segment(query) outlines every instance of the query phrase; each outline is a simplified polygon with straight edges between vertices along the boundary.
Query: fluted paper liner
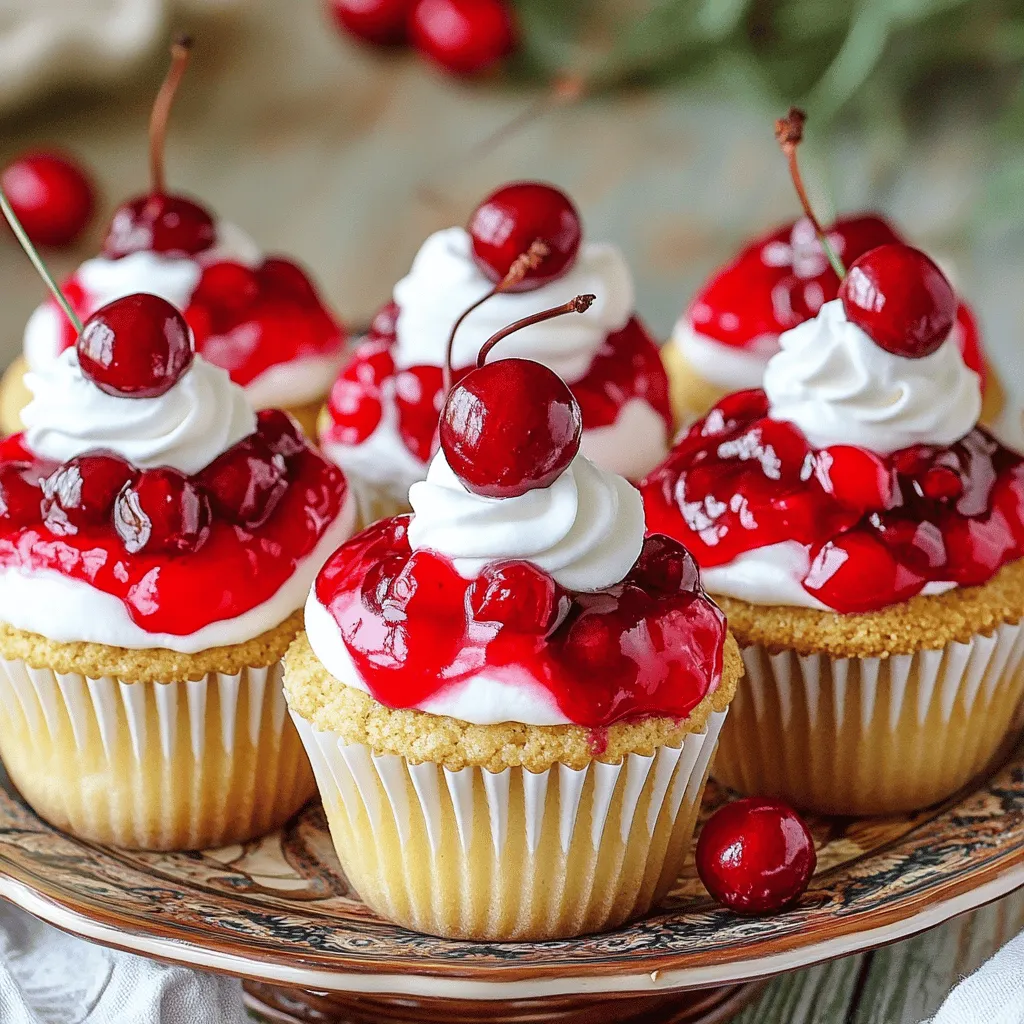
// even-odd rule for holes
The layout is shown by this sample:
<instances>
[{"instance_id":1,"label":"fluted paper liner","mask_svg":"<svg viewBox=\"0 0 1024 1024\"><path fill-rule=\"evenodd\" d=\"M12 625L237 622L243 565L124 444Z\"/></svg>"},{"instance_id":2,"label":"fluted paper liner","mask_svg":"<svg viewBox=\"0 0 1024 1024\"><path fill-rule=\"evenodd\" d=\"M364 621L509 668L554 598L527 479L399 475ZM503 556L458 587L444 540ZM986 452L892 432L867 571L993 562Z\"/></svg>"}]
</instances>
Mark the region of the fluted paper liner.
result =
<instances>
[{"instance_id":1,"label":"fluted paper liner","mask_svg":"<svg viewBox=\"0 0 1024 1024\"><path fill-rule=\"evenodd\" d=\"M714 769L715 777L740 792L780 797L802 809L848 815L896 813L919 809L948 797L993 766L1012 744L1022 725L1024 682L1024 627L1019 623L1002 625L991 635L978 635L966 643L952 642L942 649L880 658L842 659L819 655L801 656L791 652L773 653L758 644L741 649L746 673L737 690Z\"/></svg>"},{"instance_id":2,"label":"fluted paper liner","mask_svg":"<svg viewBox=\"0 0 1024 1024\"><path fill-rule=\"evenodd\" d=\"M608 928L642 914L663 897L674 882L688 852L709 767L726 712L713 713L704 732L687 734L680 747L661 747L652 757L632 753L619 764L593 763L578 771L559 764L540 774L513 767L496 774L474 766L452 771L432 763L413 764L398 755L379 755L361 744L344 744L334 732L317 730L299 715L292 715L311 760L341 864L362 899L382 916L415 930L451 937L499 940L537 940L568 936Z\"/></svg>"},{"instance_id":3,"label":"fluted paper liner","mask_svg":"<svg viewBox=\"0 0 1024 1024\"><path fill-rule=\"evenodd\" d=\"M315 792L315 783L301 744L286 713L281 664L229 674L212 673L192 682L144 683L33 668L20 660L0 660L0 755L14 783L36 812L56 826L88 840L126 847L158 850L202 848L240 842L272 830L298 810Z\"/></svg>"}]
</instances>

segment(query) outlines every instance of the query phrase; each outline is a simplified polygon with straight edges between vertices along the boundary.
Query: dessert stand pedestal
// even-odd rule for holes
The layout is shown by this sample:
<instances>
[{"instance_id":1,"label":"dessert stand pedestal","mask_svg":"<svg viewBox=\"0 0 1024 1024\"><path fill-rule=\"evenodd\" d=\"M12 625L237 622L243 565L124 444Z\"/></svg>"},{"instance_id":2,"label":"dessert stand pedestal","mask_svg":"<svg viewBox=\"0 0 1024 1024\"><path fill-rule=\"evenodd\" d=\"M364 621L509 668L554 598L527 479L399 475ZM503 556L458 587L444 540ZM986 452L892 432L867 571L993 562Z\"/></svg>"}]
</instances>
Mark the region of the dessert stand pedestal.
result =
<instances>
[{"instance_id":1,"label":"dessert stand pedestal","mask_svg":"<svg viewBox=\"0 0 1024 1024\"><path fill-rule=\"evenodd\" d=\"M903 939L1005 895L1024 884L1024 750L1018 750L1000 771L954 799L919 814L882 819L810 819L819 855L819 870L797 908L775 917L741 918L710 901L690 863L661 911L611 933L549 943L456 942L411 933L377 918L361 904L340 871L319 806L310 806L278 833L241 846L190 854L143 853L106 848L67 837L33 815L4 776L0 790L0 896L66 931L124 950L243 978L249 1005L271 1021L308 1024L431 1024L435 1022L550 1024L708 1024L730 1020L774 975ZM705 814L723 802L728 794L711 783L705 801Z\"/></svg>"}]
</instances>

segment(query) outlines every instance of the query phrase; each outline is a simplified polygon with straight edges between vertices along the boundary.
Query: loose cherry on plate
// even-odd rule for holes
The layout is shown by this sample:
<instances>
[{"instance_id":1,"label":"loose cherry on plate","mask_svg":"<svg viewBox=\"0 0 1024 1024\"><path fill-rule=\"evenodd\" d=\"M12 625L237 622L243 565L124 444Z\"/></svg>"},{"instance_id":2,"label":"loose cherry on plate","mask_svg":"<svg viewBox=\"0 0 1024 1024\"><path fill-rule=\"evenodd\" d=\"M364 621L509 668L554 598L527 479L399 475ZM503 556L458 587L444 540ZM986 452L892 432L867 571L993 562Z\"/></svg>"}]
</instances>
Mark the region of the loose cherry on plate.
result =
<instances>
[{"instance_id":1,"label":"loose cherry on plate","mask_svg":"<svg viewBox=\"0 0 1024 1024\"><path fill-rule=\"evenodd\" d=\"M496 343L517 329L569 312L585 312L594 296L579 296L571 302L517 321L488 340L479 353L478 366L451 389L441 413L439 428L440 445L451 469L469 490L480 495L499 498L519 496L533 489L548 486L566 469L579 450L583 424L579 407L569 388L551 369L528 359L503 359L487 365L485 359Z\"/></svg>"},{"instance_id":2,"label":"loose cherry on plate","mask_svg":"<svg viewBox=\"0 0 1024 1024\"><path fill-rule=\"evenodd\" d=\"M189 198L166 192L164 174L164 142L169 114L179 84L187 67L191 41L187 36L180 36L172 43L172 65L154 103L150 124L151 192L127 201L115 211L103 248L105 257L116 259L140 251L149 251L178 256L191 256L210 248L216 240L216 229L211 215L200 205Z\"/></svg>"},{"instance_id":3,"label":"loose cherry on plate","mask_svg":"<svg viewBox=\"0 0 1024 1024\"><path fill-rule=\"evenodd\" d=\"M150 294L139 293L116 300L102 307L86 320L76 344L79 363L83 374L105 392L119 397L146 398L162 395L177 383L193 361L192 336L182 314L166 300Z\"/></svg>"},{"instance_id":4,"label":"loose cherry on plate","mask_svg":"<svg viewBox=\"0 0 1024 1024\"><path fill-rule=\"evenodd\" d=\"M406 40L408 19L414 0L328 0L327 7L337 25L349 35L365 42L380 46L390 46L400 44Z\"/></svg>"},{"instance_id":5,"label":"loose cherry on plate","mask_svg":"<svg viewBox=\"0 0 1024 1024\"><path fill-rule=\"evenodd\" d=\"M93 185L85 171L70 157L56 153L36 152L22 155L6 166L0 176L0 183L31 241L38 245L59 247L69 245L79 237L91 218L95 205L95 193Z\"/></svg>"},{"instance_id":6,"label":"loose cherry on plate","mask_svg":"<svg viewBox=\"0 0 1024 1024\"><path fill-rule=\"evenodd\" d=\"M922 358L936 351L949 335L956 320L958 303L952 286L937 265L920 250L901 243L889 243L869 251L853 262L838 291L847 319L861 327L877 345L891 353L909 358Z\"/></svg>"},{"instance_id":7,"label":"loose cherry on plate","mask_svg":"<svg viewBox=\"0 0 1024 1024\"><path fill-rule=\"evenodd\" d=\"M190 553L199 549L208 537L212 518L209 500L190 478L172 467L159 467L144 471L134 480L126 484L115 500L113 512L114 527L128 553L174 552Z\"/></svg>"},{"instance_id":8,"label":"loose cherry on plate","mask_svg":"<svg viewBox=\"0 0 1024 1024\"><path fill-rule=\"evenodd\" d=\"M409 33L416 50L450 73L461 76L475 76L493 67L511 52L516 43L516 29L511 10L506 0L416 0L409 17Z\"/></svg>"},{"instance_id":9,"label":"loose cherry on plate","mask_svg":"<svg viewBox=\"0 0 1024 1024\"><path fill-rule=\"evenodd\" d=\"M471 237L473 257L478 267L493 281L500 281L508 274L514 263L537 240L546 247L546 252L536 266L526 270L519 281L505 289L509 291L531 290L558 278L572 266L578 254L582 236L581 217L570 199L556 187L539 182L517 182L503 186L484 199L472 214L467 229Z\"/></svg>"},{"instance_id":10,"label":"loose cherry on plate","mask_svg":"<svg viewBox=\"0 0 1024 1024\"><path fill-rule=\"evenodd\" d=\"M770 913L792 906L806 890L817 863L813 839L805 823L790 807L778 801L758 798L746 798L727 804L710 817L702 830L696 849L696 864L702 882L714 898L736 912L749 915Z\"/></svg>"}]
</instances>

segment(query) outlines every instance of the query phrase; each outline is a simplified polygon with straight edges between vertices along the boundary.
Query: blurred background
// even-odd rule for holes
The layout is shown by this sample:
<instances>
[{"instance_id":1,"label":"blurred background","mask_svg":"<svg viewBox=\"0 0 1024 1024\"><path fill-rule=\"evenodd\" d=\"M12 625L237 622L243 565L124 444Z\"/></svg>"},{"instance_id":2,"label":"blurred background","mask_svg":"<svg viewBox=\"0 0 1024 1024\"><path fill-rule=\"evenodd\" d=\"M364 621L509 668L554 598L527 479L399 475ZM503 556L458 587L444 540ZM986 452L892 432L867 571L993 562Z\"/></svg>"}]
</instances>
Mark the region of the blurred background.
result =
<instances>
[{"instance_id":1,"label":"blurred background","mask_svg":"<svg viewBox=\"0 0 1024 1024\"><path fill-rule=\"evenodd\" d=\"M380 48L356 40L340 26L323 0L0 0L0 163L37 148L66 150L88 170L99 191L98 211L78 243L46 254L61 275L97 250L113 206L148 187L146 120L165 67L172 28L194 34L193 60L172 116L166 154L169 186L196 195L216 213L243 226L261 245L305 261L347 323L364 324L407 268L422 239L435 228L464 221L479 198L506 179L547 178L569 190L584 214L587 234L620 243L636 271L639 310L663 337L701 279L754 232L799 214L784 164L772 138L773 119L795 102L809 110L803 169L823 215L877 206L915 241L954 265L959 286L979 311L990 349L1014 388L1024 394L1024 203L1024 2L1018 0L511 0L518 38L511 56L472 78L440 68L410 46ZM0 362L18 351L24 322L44 288L10 235L0 238Z\"/></svg>"}]
</instances>

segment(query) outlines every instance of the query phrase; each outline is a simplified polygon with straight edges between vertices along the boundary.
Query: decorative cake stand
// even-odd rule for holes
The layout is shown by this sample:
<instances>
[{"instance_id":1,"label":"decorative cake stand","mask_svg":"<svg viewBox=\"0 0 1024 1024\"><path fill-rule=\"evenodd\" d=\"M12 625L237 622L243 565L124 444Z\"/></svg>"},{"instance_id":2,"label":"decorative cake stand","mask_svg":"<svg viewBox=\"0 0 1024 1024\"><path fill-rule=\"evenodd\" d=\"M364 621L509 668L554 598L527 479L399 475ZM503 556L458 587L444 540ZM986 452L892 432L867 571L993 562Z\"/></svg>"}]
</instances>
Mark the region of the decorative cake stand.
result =
<instances>
[{"instance_id":1,"label":"decorative cake stand","mask_svg":"<svg viewBox=\"0 0 1024 1024\"><path fill-rule=\"evenodd\" d=\"M555 1022L559 1024L659 1024L726 1021L757 993L758 983L777 974L907 937L1024 886L1024 749L985 783L939 807L919 814L885 819L811 819L819 856L819 870L800 905L782 916L742 919L711 902L689 863L665 907L645 920L610 933L551 943L454 942L412 933L379 919L362 905L340 871L319 806L310 806L279 833L242 846L188 854L139 853L105 848L68 837L44 823L24 805L5 776L0 794L0 895L68 932L129 951L242 977L251 1006L273 1021L362 1024L394 1022ZM711 784L704 810L722 803L727 794Z\"/></svg>"}]
</instances>

